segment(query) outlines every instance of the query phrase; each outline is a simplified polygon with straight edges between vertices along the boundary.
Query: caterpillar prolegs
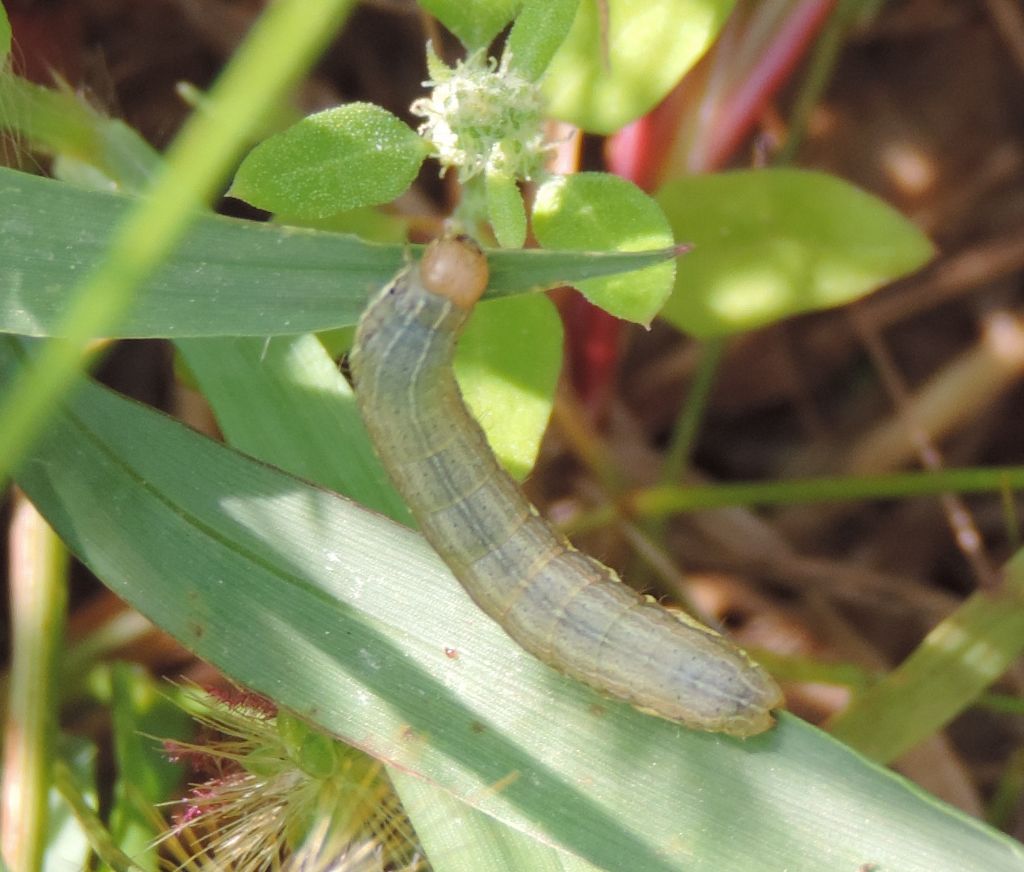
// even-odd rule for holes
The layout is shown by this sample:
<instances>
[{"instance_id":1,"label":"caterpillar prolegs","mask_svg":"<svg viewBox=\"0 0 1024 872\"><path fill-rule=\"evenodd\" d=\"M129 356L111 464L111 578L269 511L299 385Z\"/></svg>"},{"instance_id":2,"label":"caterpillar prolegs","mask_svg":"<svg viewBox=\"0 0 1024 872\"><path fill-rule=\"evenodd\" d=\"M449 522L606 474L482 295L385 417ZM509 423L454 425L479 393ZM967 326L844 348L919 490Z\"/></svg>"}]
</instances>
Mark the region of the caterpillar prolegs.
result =
<instances>
[{"instance_id":1,"label":"caterpillar prolegs","mask_svg":"<svg viewBox=\"0 0 1024 872\"><path fill-rule=\"evenodd\" d=\"M421 531L476 603L522 647L542 661L608 695L624 700L644 711L698 729L749 737L772 726L771 710L781 705L781 692L769 675L738 648L694 619L672 613L623 584L613 570L576 549L545 521L495 459L482 430L464 405L451 368L454 347L474 305L488 285L485 255L469 240L447 238L431 244L420 262L409 265L372 300L360 320L350 361L360 408L381 460L418 521Z\"/></svg>"}]
</instances>

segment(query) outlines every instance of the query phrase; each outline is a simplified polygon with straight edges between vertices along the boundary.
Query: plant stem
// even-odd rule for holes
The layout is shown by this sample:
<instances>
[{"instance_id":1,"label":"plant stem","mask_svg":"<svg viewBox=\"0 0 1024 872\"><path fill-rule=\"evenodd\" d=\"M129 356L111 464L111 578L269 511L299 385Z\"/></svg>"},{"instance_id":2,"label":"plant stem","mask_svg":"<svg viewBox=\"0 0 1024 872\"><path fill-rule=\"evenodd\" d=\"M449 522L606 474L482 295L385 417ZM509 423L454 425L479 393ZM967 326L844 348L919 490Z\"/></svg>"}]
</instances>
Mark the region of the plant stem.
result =
<instances>
[{"instance_id":1,"label":"plant stem","mask_svg":"<svg viewBox=\"0 0 1024 872\"><path fill-rule=\"evenodd\" d=\"M723 352L725 343L720 337L704 342L697 372L674 429L672 440L665 457L661 475L662 484L677 483L689 464L694 445Z\"/></svg>"},{"instance_id":2,"label":"plant stem","mask_svg":"<svg viewBox=\"0 0 1024 872\"><path fill-rule=\"evenodd\" d=\"M9 693L4 729L2 780L0 784L0 841L6 862L16 870L40 869L46 841L49 791L57 721L57 665L66 622L68 554L59 539L27 499L17 491L10 530L10 603L12 647Z\"/></svg>"},{"instance_id":3,"label":"plant stem","mask_svg":"<svg viewBox=\"0 0 1024 872\"><path fill-rule=\"evenodd\" d=\"M944 469L936 471L912 472L888 475L824 477L774 482L746 482L705 485L662 485L637 490L623 496L620 502L633 518L659 518L685 512L730 506L783 505L901 498L938 495L948 491L963 493L998 493L1004 490L1024 488L1024 466ZM576 516L568 532L575 534L603 526L615 519L617 509L612 506L606 506L592 512Z\"/></svg>"}]
</instances>

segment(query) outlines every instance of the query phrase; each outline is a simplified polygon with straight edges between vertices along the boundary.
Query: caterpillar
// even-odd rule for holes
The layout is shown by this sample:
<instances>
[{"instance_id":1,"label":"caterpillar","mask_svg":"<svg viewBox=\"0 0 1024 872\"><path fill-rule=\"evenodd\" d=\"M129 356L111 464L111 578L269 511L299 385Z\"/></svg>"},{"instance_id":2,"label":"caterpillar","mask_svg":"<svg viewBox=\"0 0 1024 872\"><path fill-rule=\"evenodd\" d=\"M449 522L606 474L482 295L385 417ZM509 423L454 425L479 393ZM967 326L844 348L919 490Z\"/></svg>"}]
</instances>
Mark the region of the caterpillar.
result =
<instances>
[{"instance_id":1,"label":"caterpillar","mask_svg":"<svg viewBox=\"0 0 1024 872\"><path fill-rule=\"evenodd\" d=\"M467 238L446 238L432 242L419 263L411 263L377 294L360 318L350 360L357 401L378 454L427 539L479 607L521 647L544 662L604 694L625 701L643 711L692 728L744 737L762 732L775 723L770 711L782 704L781 691L768 673L722 636L687 615L672 613L623 584L613 570L578 550L544 519L494 457L482 429L464 405L452 368L454 348L474 305L489 284L486 256Z\"/></svg>"}]
</instances>

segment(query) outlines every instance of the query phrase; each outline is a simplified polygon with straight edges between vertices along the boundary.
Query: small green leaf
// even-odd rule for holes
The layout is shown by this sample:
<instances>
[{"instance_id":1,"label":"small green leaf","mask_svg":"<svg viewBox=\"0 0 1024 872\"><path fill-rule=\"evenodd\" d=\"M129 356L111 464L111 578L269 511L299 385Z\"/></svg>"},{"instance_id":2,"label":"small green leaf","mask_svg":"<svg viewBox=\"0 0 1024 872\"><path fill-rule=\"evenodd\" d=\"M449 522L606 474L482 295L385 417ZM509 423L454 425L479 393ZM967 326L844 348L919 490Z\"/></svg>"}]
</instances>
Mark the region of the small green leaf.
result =
<instances>
[{"instance_id":1,"label":"small green leaf","mask_svg":"<svg viewBox=\"0 0 1024 872\"><path fill-rule=\"evenodd\" d=\"M552 114L593 132L610 134L647 111L660 101L707 49L731 11L735 0L606 0L607 16L601 14L602 3L589 0L580 4L572 29L552 60L544 83Z\"/></svg>"},{"instance_id":2,"label":"small green leaf","mask_svg":"<svg viewBox=\"0 0 1024 872\"><path fill-rule=\"evenodd\" d=\"M505 467L518 478L524 478L533 467L542 437L547 425L562 359L562 335L561 322L553 305L545 296L532 295L499 300L478 307L461 339L456 353L455 370L467 404L486 432L492 448Z\"/></svg>"},{"instance_id":3,"label":"small green leaf","mask_svg":"<svg viewBox=\"0 0 1024 872\"><path fill-rule=\"evenodd\" d=\"M526 215L522 197L515 180L511 175L498 171L488 170L485 180L488 215L497 241L504 248L513 249L523 247L526 235Z\"/></svg>"},{"instance_id":4,"label":"small green leaf","mask_svg":"<svg viewBox=\"0 0 1024 872\"><path fill-rule=\"evenodd\" d=\"M259 145L243 160L228 194L260 208L303 218L323 218L347 210L388 202L403 193L414 179L427 152L427 146L405 123L379 106L366 103L353 103L311 115Z\"/></svg>"},{"instance_id":5,"label":"small green leaf","mask_svg":"<svg viewBox=\"0 0 1024 872\"><path fill-rule=\"evenodd\" d=\"M535 81L545 72L558 48L564 41L570 30L580 0L528 0L512 26L506 45L505 53L509 56L510 68L524 77Z\"/></svg>"},{"instance_id":6,"label":"small green leaf","mask_svg":"<svg viewBox=\"0 0 1024 872\"><path fill-rule=\"evenodd\" d=\"M677 238L695 246L677 269L676 288L662 315L681 330L699 337L723 336L765 325L795 314L845 304L923 265L935 254L932 244L915 226L881 200L837 178L822 173L789 169L735 172L684 178L668 183L657 195Z\"/></svg>"},{"instance_id":7,"label":"small green leaf","mask_svg":"<svg viewBox=\"0 0 1024 872\"><path fill-rule=\"evenodd\" d=\"M511 19L521 0L419 0L419 4L442 23L449 30L471 51L486 46Z\"/></svg>"},{"instance_id":8,"label":"small green leaf","mask_svg":"<svg viewBox=\"0 0 1024 872\"><path fill-rule=\"evenodd\" d=\"M537 190L533 212L533 231L543 247L573 250L600 250L635 251L670 246L673 241L671 230L657 203L636 186L622 178L602 173L582 173L571 176L552 178ZM605 277L574 282L575 286L592 302L616 316L648 325L670 295L675 271L675 262L669 261L619 277Z\"/></svg>"}]
</instances>

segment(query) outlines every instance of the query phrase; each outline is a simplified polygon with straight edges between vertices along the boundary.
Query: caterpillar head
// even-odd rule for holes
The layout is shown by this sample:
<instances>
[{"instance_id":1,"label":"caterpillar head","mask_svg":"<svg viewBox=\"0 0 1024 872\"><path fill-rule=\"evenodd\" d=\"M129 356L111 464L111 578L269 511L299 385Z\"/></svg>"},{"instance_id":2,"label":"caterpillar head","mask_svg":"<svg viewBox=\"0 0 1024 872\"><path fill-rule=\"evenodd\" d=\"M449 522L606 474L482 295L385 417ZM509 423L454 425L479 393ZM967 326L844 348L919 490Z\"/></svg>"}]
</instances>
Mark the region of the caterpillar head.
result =
<instances>
[{"instance_id":1,"label":"caterpillar head","mask_svg":"<svg viewBox=\"0 0 1024 872\"><path fill-rule=\"evenodd\" d=\"M469 310L480 298L486 289L489 279L489 271L486 257L476 243L464 236L437 239L427 247L420 264L420 275L423 286L432 293L447 299L460 308Z\"/></svg>"}]
</instances>

